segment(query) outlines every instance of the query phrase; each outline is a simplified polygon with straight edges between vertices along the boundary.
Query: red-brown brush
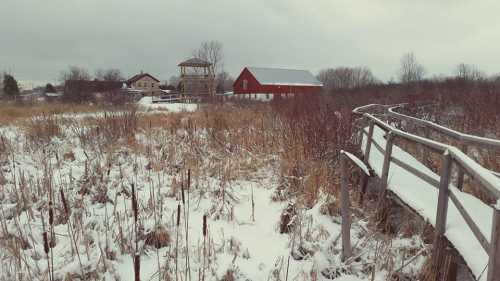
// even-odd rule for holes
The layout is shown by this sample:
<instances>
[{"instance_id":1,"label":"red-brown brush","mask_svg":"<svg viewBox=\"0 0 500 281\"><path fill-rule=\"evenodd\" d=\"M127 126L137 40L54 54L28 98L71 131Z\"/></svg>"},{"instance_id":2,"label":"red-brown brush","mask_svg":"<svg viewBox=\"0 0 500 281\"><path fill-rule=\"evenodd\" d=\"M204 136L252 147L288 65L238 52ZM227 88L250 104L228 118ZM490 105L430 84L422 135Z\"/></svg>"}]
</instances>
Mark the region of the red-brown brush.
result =
<instances>
[{"instance_id":1,"label":"red-brown brush","mask_svg":"<svg viewBox=\"0 0 500 281\"><path fill-rule=\"evenodd\" d=\"M181 208L180 204L178 204L177 213L177 227L179 227L180 223L180 218Z\"/></svg>"},{"instance_id":2,"label":"red-brown brush","mask_svg":"<svg viewBox=\"0 0 500 281\"><path fill-rule=\"evenodd\" d=\"M184 189L184 185L185 184L181 183L181 196L183 205L185 205L185 198Z\"/></svg>"},{"instance_id":3,"label":"red-brown brush","mask_svg":"<svg viewBox=\"0 0 500 281\"><path fill-rule=\"evenodd\" d=\"M52 205L52 201L49 201L49 224L52 225L53 225L54 220L53 211Z\"/></svg>"},{"instance_id":4,"label":"red-brown brush","mask_svg":"<svg viewBox=\"0 0 500 281\"><path fill-rule=\"evenodd\" d=\"M66 200L64 192L62 188L61 187L60 192L61 200L65 211L66 217L69 217L70 213L70 210Z\"/></svg>"},{"instance_id":5,"label":"red-brown brush","mask_svg":"<svg viewBox=\"0 0 500 281\"><path fill-rule=\"evenodd\" d=\"M205 214L203 217L203 236L206 237L207 233L207 217Z\"/></svg>"},{"instance_id":6,"label":"red-brown brush","mask_svg":"<svg viewBox=\"0 0 500 281\"><path fill-rule=\"evenodd\" d=\"M134 214L134 218L135 222L137 222L138 216L138 209L136 196L135 191L135 187L133 183L132 185L132 207Z\"/></svg>"},{"instance_id":7,"label":"red-brown brush","mask_svg":"<svg viewBox=\"0 0 500 281\"><path fill-rule=\"evenodd\" d=\"M42 233L43 237L44 247L44 251L48 256L49 250L48 235L46 231Z\"/></svg>"},{"instance_id":8,"label":"red-brown brush","mask_svg":"<svg viewBox=\"0 0 500 281\"><path fill-rule=\"evenodd\" d=\"M135 255L134 261L134 265L135 281L140 281L140 256L137 252Z\"/></svg>"}]
</instances>

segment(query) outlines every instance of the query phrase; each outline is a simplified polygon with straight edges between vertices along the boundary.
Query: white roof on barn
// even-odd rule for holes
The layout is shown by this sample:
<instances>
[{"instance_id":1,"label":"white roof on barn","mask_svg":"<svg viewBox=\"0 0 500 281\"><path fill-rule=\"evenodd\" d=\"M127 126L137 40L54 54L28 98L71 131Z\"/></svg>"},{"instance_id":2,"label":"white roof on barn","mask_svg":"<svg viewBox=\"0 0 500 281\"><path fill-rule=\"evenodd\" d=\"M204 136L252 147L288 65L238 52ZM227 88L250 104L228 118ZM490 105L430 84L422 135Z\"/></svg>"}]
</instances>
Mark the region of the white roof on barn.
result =
<instances>
[{"instance_id":1,"label":"white roof on barn","mask_svg":"<svg viewBox=\"0 0 500 281\"><path fill-rule=\"evenodd\" d=\"M281 85L304 86L323 86L321 82L318 81L310 71L304 70L286 69L272 68L250 67L246 67L253 75L258 81L262 85Z\"/></svg>"}]
</instances>

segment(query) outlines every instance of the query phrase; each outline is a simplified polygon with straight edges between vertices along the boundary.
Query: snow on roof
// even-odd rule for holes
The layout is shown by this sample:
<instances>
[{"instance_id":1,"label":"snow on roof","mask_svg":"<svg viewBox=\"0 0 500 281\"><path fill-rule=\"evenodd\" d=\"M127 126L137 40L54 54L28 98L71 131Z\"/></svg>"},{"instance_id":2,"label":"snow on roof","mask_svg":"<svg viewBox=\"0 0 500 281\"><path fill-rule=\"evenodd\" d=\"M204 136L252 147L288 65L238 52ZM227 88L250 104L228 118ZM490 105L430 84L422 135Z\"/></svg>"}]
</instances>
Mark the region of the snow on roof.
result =
<instances>
[{"instance_id":1,"label":"snow on roof","mask_svg":"<svg viewBox=\"0 0 500 281\"><path fill-rule=\"evenodd\" d=\"M306 86L322 86L322 83L319 82L310 71L304 70L286 69L272 68L250 67L246 68L251 72L261 85L283 85Z\"/></svg>"}]
</instances>

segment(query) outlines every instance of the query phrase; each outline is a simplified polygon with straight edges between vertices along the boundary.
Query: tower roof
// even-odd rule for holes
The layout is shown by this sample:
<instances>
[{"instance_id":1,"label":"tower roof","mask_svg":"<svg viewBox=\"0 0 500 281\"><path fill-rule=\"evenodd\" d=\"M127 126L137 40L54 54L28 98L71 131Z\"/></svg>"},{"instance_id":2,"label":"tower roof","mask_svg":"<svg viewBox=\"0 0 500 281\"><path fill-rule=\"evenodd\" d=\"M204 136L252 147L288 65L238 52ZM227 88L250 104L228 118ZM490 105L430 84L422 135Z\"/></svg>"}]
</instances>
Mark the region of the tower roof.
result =
<instances>
[{"instance_id":1,"label":"tower roof","mask_svg":"<svg viewBox=\"0 0 500 281\"><path fill-rule=\"evenodd\" d=\"M209 62L198 58L192 58L178 64L178 66L195 67L207 67L213 65Z\"/></svg>"}]
</instances>

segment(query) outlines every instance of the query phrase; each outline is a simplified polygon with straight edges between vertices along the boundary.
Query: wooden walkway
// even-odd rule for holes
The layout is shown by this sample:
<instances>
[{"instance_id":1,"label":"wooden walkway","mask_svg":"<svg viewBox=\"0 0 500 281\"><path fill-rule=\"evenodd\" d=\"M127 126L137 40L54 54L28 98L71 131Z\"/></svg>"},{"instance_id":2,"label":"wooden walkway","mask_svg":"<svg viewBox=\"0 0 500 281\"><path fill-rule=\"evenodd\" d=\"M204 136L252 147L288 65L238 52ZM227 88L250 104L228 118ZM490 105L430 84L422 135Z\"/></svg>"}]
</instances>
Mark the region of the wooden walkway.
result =
<instances>
[{"instance_id":1,"label":"wooden walkway","mask_svg":"<svg viewBox=\"0 0 500 281\"><path fill-rule=\"evenodd\" d=\"M382 181L379 197L379 207L386 199L387 191L391 191L405 204L435 227L435 235L433 253L433 260L436 272L442 271L445 247L448 240L463 258L476 280L500 281L500 180L495 174L476 163L458 148L429 139L427 134L423 137L405 132L396 128L380 118L390 117L427 130L433 130L448 136L452 135L465 146L485 146L491 149L500 149L500 141L466 135L432 123L397 113L390 106L371 105L356 109L354 113L364 122L360 127L361 150L364 156L364 161ZM439 176L410 154L394 144L396 140L402 140L418 145L425 153L435 153L442 159ZM489 206L474 196L461 190L464 176L468 176L476 182L479 189L497 200L496 204ZM349 159L366 171L359 162L350 157L344 157L342 164L345 170L345 159ZM457 167L456 184L451 183L453 167ZM351 252L349 241L343 238L346 244L345 256L349 256ZM377 112L379 119L366 111ZM343 181L343 196L348 185ZM343 156L349 156L346 152ZM424 153L425 158L429 155Z\"/></svg>"}]
</instances>

